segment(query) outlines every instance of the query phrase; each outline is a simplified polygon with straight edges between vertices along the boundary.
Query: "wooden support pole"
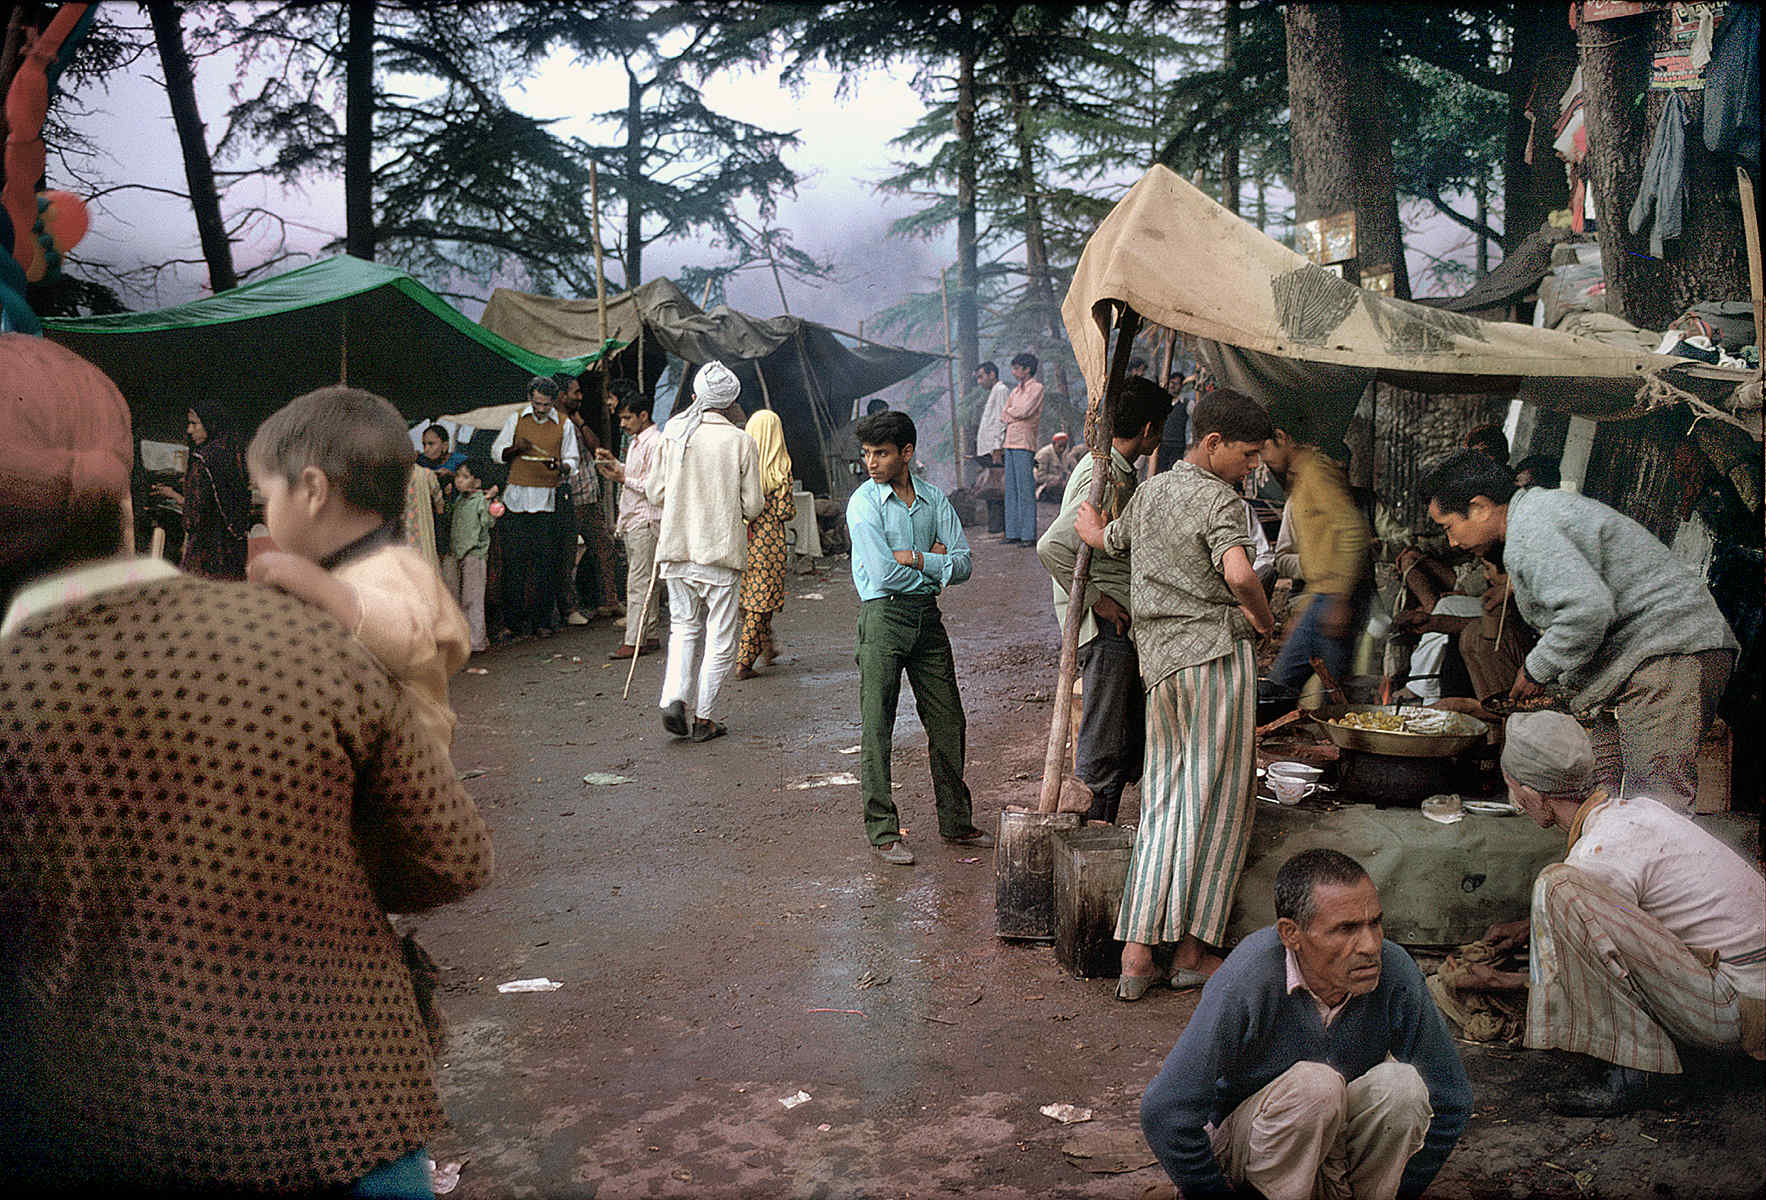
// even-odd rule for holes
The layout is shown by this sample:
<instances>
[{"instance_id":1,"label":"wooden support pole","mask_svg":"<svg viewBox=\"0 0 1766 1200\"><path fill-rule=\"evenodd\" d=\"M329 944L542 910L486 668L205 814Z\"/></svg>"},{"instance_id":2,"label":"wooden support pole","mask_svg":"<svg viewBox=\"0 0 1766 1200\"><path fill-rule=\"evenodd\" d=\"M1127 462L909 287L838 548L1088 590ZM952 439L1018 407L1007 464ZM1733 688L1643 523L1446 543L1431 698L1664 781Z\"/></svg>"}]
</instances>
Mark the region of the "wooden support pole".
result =
<instances>
[{"instance_id":1,"label":"wooden support pole","mask_svg":"<svg viewBox=\"0 0 1766 1200\"><path fill-rule=\"evenodd\" d=\"M591 160L590 167L591 213L591 233L593 241L600 343L597 351L604 350L608 337L608 329L603 252L599 230L598 175L596 164ZM608 393L608 364L602 358L598 363L601 386L601 404L604 412ZM627 280L628 291L632 281Z\"/></svg>"},{"instance_id":2,"label":"wooden support pole","mask_svg":"<svg viewBox=\"0 0 1766 1200\"><path fill-rule=\"evenodd\" d=\"M959 423L957 397L953 360L951 356L950 311L948 292L948 268L942 268L940 276L947 377L955 486L961 488L964 482L962 466L963 461L961 428Z\"/></svg>"},{"instance_id":3,"label":"wooden support pole","mask_svg":"<svg viewBox=\"0 0 1766 1200\"><path fill-rule=\"evenodd\" d=\"M759 381L762 394L764 407L769 411L774 409L770 399L770 394L760 359L754 359L754 365L757 377Z\"/></svg>"},{"instance_id":4,"label":"wooden support pole","mask_svg":"<svg viewBox=\"0 0 1766 1200\"><path fill-rule=\"evenodd\" d=\"M1071 693L1077 670L1078 635L1085 613L1084 598L1089 580L1092 548L1082 542L1077 555L1063 630L1057 682L1038 811L1049 813L1058 811L1071 721ZM1107 381L1101 393L1089 398L1084 433L1093 458L1093 473L1088 498L1094 508L1101 506L1111 475L1111 449L1114 409L1120 397L1141 318L1133 309L1124 306L1120 311Z\"/></svg>"}]
</instances>

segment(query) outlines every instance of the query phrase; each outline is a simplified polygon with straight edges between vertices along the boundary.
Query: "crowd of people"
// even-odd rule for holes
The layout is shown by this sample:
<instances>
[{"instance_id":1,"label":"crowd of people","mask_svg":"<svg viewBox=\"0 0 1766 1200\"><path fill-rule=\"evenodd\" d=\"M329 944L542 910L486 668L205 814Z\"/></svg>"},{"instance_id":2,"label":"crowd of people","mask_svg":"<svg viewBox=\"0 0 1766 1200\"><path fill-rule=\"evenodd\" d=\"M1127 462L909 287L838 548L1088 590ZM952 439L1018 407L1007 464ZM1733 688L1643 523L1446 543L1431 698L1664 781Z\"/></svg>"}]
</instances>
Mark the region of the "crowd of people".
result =
<instances>
[{"instance_id":1,"label":"crowd of people","mask_svg":"<svg viewBox=\"0 0 1766 1200\"><path fill-rule=\"evenodd\" d=\"M418 458L394 406L357 388L329 387L294 399L245 439L216 412L190 412L183 569L132 550L130 413L111 381L67 350L36 338L0 335L0 366L21 381L15 452L0 468L0 605L0 831L0 988L12 1026L0 1049L0 1179L41 1190L105 1186L428 1196L425 1148L441 1128L424 953L388 920L460 898L490 878L486 825L453 773L448 679L485 640L486 561L500 549L502 617L516 636L547 631L616 583L613 535L625 544L627 628L615 658L659 650L653 613L670 612L659 717L666 734L699 743L721 738L724 685L774 660L793 472L776 414L743 414L736 374L714 361L693 374L690 405L658 429L638 388L612 393L624 453L585 425L579 388L537 378L490 448L507 473L493 504L482 464L430 428ZM1228 948L1225 935L1252 829L1257 640L1276 626L1260 562L1288 558L1306 597L1274 670L1287 679L1344 658L1370 607L1372 534L1304 412L1217 388L1182 406L1185 453L1144 478L1137 464L1167 444L1173 396L1138 374L1115 405L1100 503L1092 503L1097 457L1073 461L1055 520L1037 538L1032 454L1041 390L1026 354L997 406L1005 487L1006 542L1033 542L1054 583L1056 620L1079 602L1084 689L1075 769L1092 821L1115 822L1126 786L1140 782L1140 816L1117 924L1121 1001L1140 1002L1157 987L1203 988L1201 1003L1141 1103L1146 1140L1184 1195L1387 1197L1426 1189L1465 1130L1473 1093L1452 1038L1410 955L1383 937L1380 892L1362 865L1333 850L1295 854L1276 874L1273 925ZM1766 887L1755 867L1690 820L1692 752L1731 671L1737 643L1700 580L1640 526L1596 501L1547 487L1548 462L1512 471L1503 448L1467 448L1433 467L1421 487L1450 545L1478 557L1530 635L1505 689L1517 701L1551 688L1579 712L1520 712L1505 726L1501 776L1517 809L1570 839L1566 861L1539 874L1527 919L1490 930L1492 943L1531 946L1528 973L1479 972L1484 987L1527 990L1526 1045L1588 1056L1601 1073L1551 1094L1559 1112L1607 1116L1655 1101L1682 1067L1682 1047L1766 1057ZM886 408L855 423L866 478L845 506L856 592L862 832L882 863L914 865L891 787L893 732L904 673L924 727L940 837L957 848L990 847L966 785L967 723L940 594L971 578L975 554L949 497L914 471L915 422ZM1400 585L1426 613L1408 631L1441 634L1460 575L1422 554L1406 558ZM1284 482L1290 538L1268 545L1240 486L1262 464ZM576 502L599 479L620 487L616 517L591 530ZM243 532L255 488L274 547L247 557ZM1081 545L1094 552L1086 594L1068 595Z\"/></svg>"}]
</instances>

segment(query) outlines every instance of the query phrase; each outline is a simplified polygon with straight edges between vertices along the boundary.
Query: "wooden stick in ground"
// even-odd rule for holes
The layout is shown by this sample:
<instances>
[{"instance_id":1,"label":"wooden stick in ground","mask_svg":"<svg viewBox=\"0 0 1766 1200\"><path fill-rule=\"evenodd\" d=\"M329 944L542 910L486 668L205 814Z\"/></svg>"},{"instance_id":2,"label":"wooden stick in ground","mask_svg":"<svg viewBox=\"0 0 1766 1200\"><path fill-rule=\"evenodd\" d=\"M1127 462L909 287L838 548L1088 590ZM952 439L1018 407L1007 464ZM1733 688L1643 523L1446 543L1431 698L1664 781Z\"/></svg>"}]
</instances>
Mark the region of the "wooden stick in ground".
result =
<instances>
[{"instance_id":1,"label":"wooden stick in ground","mask_svg":"<svg viewBox=\"0 0 1766 1200\"><path fill-rule=\"evenodd\" d=\"M635 674L637 662L643 651L643 630L659 574L660 564L654 564L644 598L636 618L636 626L628 625L628 632L635 627L637 639L633 644L634 650L628 669L628 676L622 692L622 701L629 699L629 693ZM632 618L628 612L628 621Z\"/></svg>"},{"instance_id":2,"label":"wooden stick in ground","mask_svg":"<svg viewBox=\"0 0 1766 1200\"><path fill-rule=\"evenodd\" d=\"M956 386L953 361L951 357L950 314L947 279L948 268L942 268L940 278L946 361L947 385L949 399L954 477L957 488L964 485L962 440L959 422Z\"/></svg>"},{"instance_id":3,"label":"wooden stick in ground","mask_svg":"<svg viewBox=\"0 0 1766 1200\"><path fill-rule=\"evenodd\" d=\"M598 176L595 162L590 162L591 217L591 232L593 242L600 343L597 348L597 354L603 353L608 337L608 320L606 302L603 251L599 234ZM599 359L598 364L601 383L601 400L604 412L608 391L608 365L604 359ZM627 279L627 288L631 288L631 281Z\"/></svg>"},{"instance_id":4,"label":"wooden stick in ground","mask_svg":"<svg viewBox=\"0 0 1766 1200\"><path fill-rule=\"evenodd\" d=\"M1057 682L1039 806L1041 812L1050 813L1058 811L1065 768L1067 742L1071 724L1071 693L1077 670L1078 635L1085 613L1084 598L1089 580L1092 548L1082 542L1078 550L1063 630ZM1093 507L1101 507L1112 469L1110 460L1114 409L1122 390L1136 334L1141 324L1141 317L1125 305L1118 320L1116 345L1111 357L1108 379L1102 393L1088 401L1085 434L1093 459L1093 474L1088 498Z\"/></svg>"}]
</instances>

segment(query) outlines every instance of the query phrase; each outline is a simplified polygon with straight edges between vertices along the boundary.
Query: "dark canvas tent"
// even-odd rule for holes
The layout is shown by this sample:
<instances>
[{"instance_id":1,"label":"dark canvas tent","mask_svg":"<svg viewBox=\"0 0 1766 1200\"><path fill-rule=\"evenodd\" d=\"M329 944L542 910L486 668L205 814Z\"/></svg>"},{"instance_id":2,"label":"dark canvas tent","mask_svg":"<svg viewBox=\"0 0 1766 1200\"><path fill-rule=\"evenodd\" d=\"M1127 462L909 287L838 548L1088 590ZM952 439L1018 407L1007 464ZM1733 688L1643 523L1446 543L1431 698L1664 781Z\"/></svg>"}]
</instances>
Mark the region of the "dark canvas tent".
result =
<instances>
[{"instance_id":1,"label":"dark canvas tent","mask_svg":"<svg viewBox=\"0 0 1766 1200\"><path fill-rule=\"evenodd\" d=\"M242 427L250 429L292 397L340 381L386 396L410 420L522 397L528 378L563 371L579 374L598 358L596 345L584 346L580 355L558 360L507 342L472 322L404 271L342 255L211 297L154 312L45 320L46 334L105 370L131 404L138 437L182 443L185 412L194 396L228 397Z\"/></svg>"},{"instance_id":2,"label":"dark canvas tent","mask_svg":"<svg viewBox=\"0 0 1766 1200\"><path fill-rule=\"evenodd\" d=\"M692 367L716 359L728 364L743 382L741 405L750 412L766 407L779 412L797 475L809 490L826 496L838 475L827 462L834 433L848 418L853 402L910 376L938 359L935 355L867 342L848 347L830 328L792 315L758 319L722 305L704 312L671 281L659 278L607 301L607 333L626 347L608 359L610 377L638 379L640 356L646 383L660 374L664 355L674 355ZM598 304L592 299L557 299L497 288L480 320L486 328L537 353L558 355L595 345L600 335Z\"/></svg>"}]
</instances>

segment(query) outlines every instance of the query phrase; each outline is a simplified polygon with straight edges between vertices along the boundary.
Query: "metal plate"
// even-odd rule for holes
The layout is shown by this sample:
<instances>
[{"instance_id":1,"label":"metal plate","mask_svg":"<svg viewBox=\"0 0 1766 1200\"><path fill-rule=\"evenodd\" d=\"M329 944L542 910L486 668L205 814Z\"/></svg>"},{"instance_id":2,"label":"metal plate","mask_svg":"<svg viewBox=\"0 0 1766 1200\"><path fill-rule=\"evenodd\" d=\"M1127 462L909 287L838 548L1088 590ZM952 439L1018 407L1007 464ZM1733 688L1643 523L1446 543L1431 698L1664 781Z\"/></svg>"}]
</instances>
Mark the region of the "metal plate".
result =
<instances>
[{"instance_id":1,"label":"metal plate","mask_svg":"<svg viewBox=\"0 0 1766 1200\"><path fill-rule=\"evenodd\" d=\"M1461 733L1420 734L1359 729L1330 724L1330 719L1353 712L1398 714L1405 708L1414 706L1350 704L1324 706L1309 711L1308 715L1322 732L1340 748L1404 757L1452 757L1483 743L1487 737L1487 727L1475 718L1460 714L1451 714L1465 724Z\"/></svg>"}]
</instances>

